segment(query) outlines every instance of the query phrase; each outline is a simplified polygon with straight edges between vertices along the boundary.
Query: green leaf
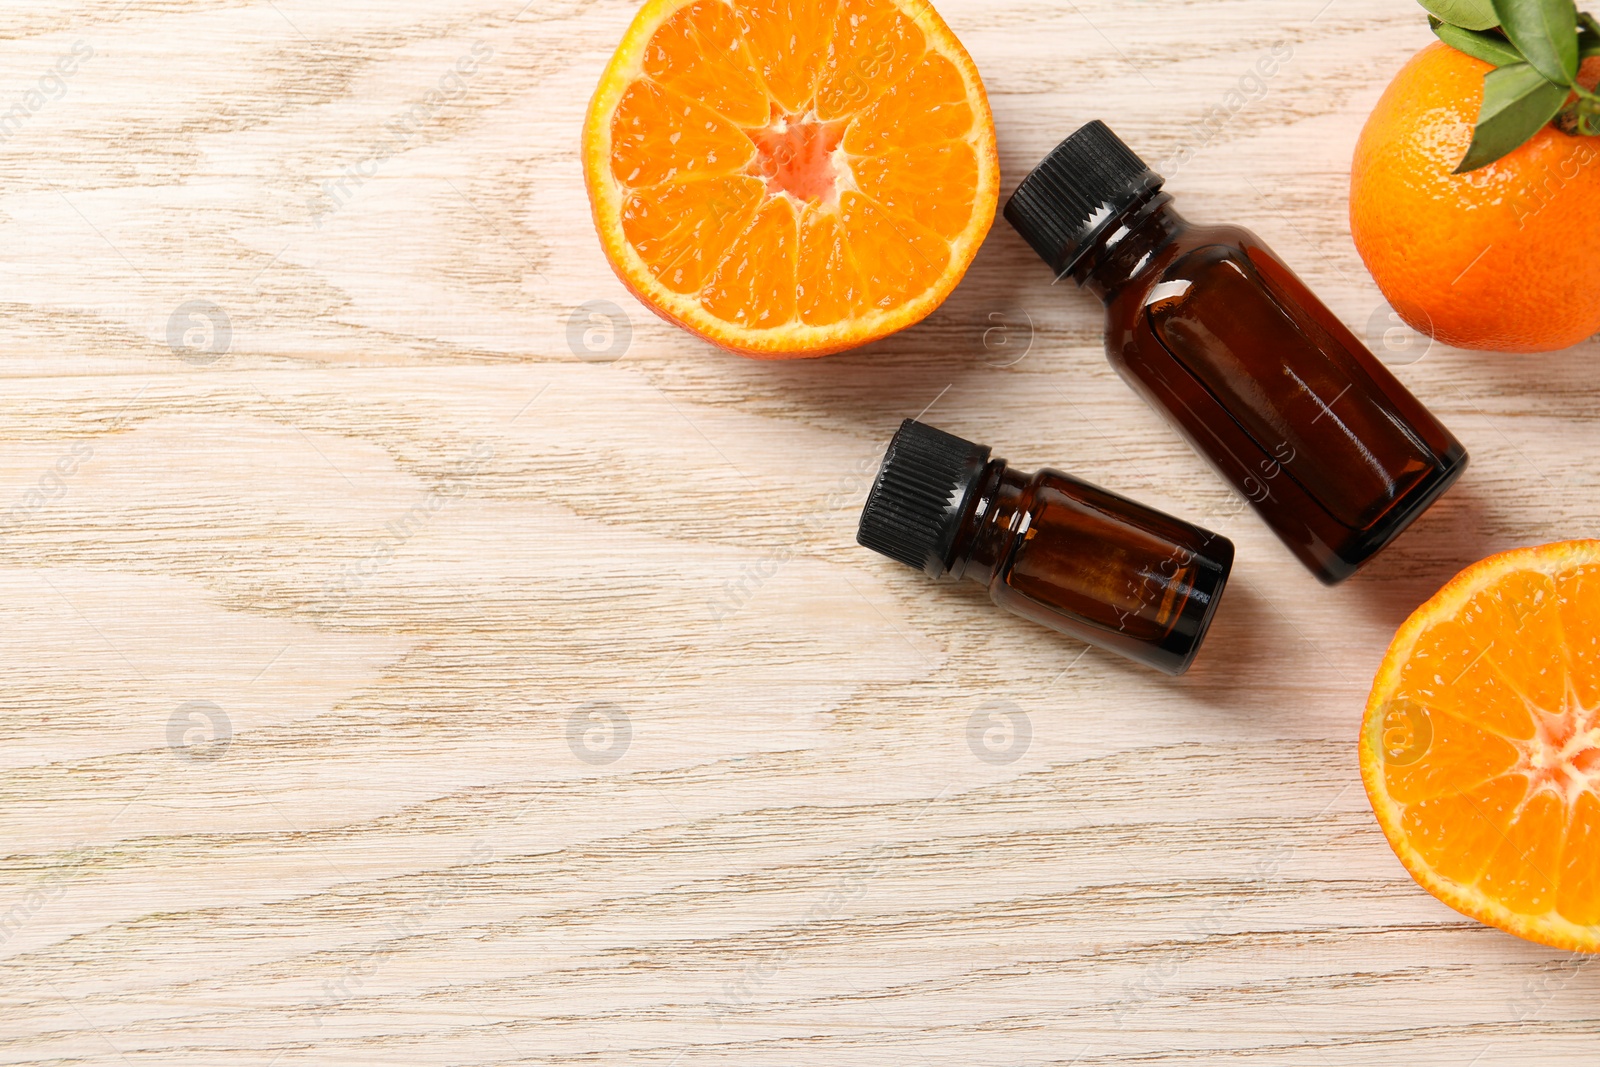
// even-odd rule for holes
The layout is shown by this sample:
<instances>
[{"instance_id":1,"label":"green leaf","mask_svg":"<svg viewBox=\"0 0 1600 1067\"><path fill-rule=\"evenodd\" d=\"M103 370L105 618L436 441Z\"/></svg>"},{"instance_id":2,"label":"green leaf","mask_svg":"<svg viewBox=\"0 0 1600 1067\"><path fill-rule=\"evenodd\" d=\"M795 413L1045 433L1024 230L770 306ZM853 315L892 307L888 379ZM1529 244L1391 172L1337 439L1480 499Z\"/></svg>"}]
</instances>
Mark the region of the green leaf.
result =
<instances>
[{"instance_id":1,"label":"green leaf","mask_svg":"<svg viewBox=\"0 0 1600 1067\"><path fill-rule=\"evenodd\" d=\"M1600 21L1587 12L1579 12L1580 27L1579 34L1580 60L1587 59L1600 54Z\"/></svg>"},{"instance_id":2,"label":"green leaf","mask_svg":"<svg viewBox=\"0 0 1600 1067\"><path fill-rule=\"evenodd\" d=\"M1499 26L1499 17L1495 14L1490 0L1419 0L1423 7L1443 22L1469 30L1486 30Z\"/></svg>"},{"instance_id":3,"label":"green leaf","mask_svg":"<svg viewBox=\"0 0 1600 1067\"><path fill-rule=\"evenodd\" d=\"M1498 67L1525 61L1524 57L1503 37L1494 33L1471 31L1430 18L1435 33L1442 41L1462 52Z\"/></svg>"},{"instance_id":4,"label":"green leaf","mask_svg":"<svg viewBox=\"0 0 1600 1067\"><path fill-rule=\"evenodd\" d=\"M1493 163L1524 144L1549 122L1565 104L1570 91L1566 86L1552 84L1527 62L1500 67L1486 74L1484 80L1484 97L1472 143L1455 173L1463 174Z\"/></svg>"},{"instance_id":5,"label":"green leaf","mask_svg":"<svg viewBox=\"0 0 1600 1067\"><path fill-rule=\"evenodd\" d=\"M1548 81L1570 86L1576 78L1579 62L1577 33L1578 17L1574 0L1491 0L1505 34L1534 68Z\"/></svg>"}]
</instances>

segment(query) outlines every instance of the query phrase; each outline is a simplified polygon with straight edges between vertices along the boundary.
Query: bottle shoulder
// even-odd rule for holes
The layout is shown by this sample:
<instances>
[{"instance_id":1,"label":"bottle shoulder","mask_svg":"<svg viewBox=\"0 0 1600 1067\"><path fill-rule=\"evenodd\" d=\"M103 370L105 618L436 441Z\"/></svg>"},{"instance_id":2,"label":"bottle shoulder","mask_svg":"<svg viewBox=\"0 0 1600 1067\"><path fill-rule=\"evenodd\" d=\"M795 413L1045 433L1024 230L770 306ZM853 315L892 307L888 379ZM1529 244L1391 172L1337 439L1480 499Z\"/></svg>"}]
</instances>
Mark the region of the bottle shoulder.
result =
<instances>
[{"instance_id":1,"label":"bottle shoulder","mask_svg":"<svg viewBox=\"0 0 1600 1067\"><path fill-rule=\"evenodd\" d=\"M1187 226L1163 247L1152 254L1146 265L1113 293L1107 303L1107 313L1115 334L1119 322L1125 327L1130 325L1144 307L1181 294L1179 287L1200 280L1214 270L1242 270L1249 275L1260 269L1273 276L1289 269L1253 231L1240 226L1217 225L1213 226Z\"/></svg>"},{"instance_id":2,"label":"bottle shoulder","mask_svg":"<svg viewBox=\"0 0 1600 1067\"><path fill-rule=\"evenodd\" d=\"M1231 224L1212 225L1188 225L1176 237L1174 243L1188 251L1217 246L1230 246L1243 251L1266 248L1265 244L1255 232L1245 227Z\"/></svg>"}]
</instances>

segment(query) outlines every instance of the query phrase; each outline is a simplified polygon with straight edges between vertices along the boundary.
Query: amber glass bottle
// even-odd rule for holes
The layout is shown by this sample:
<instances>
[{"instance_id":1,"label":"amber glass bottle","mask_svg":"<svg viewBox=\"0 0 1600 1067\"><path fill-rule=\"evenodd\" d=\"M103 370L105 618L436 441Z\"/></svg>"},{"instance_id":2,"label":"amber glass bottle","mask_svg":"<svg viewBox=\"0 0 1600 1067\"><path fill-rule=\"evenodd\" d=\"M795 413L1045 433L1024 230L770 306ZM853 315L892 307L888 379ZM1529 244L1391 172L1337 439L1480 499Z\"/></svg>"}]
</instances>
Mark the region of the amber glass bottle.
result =
<instances>
[{"instance_id":1,"label":"amber glass bottle","mask_svg":"<svg viewBox=\"0 0 1600 1067\"><path fill-rule=\"evenodd\" d=\"M990 449L907 419L890 445L861 518L858 543L937 578L970 579L986 585L995 604L1031 620L1171 674L1181 674L1192 662L1220 599L1233 559L1234 547L1227 539L1048 468L1031 474L1010 470L1004 460L990 459Z\"/></svg>"},{"instance_id":2,"label":"amber glass bottle","mask_svg":"<svg viewBox=\"0 0 1600 1067\"><path fill-rule=\"evenodd\" d=\"M1252 505L1302 562L1327 584L1344 580L1395 538L1457 479L1468 461L1464 448L1254 234L1236 227L1194 227L1172 210L1161 179L1101 122L1093 122L1064 142L1020 185L1004 214L1059 276L1069 276L1107 304L1107 351L1118 372L1174 425Z\"/></svg>"}]
</instances>

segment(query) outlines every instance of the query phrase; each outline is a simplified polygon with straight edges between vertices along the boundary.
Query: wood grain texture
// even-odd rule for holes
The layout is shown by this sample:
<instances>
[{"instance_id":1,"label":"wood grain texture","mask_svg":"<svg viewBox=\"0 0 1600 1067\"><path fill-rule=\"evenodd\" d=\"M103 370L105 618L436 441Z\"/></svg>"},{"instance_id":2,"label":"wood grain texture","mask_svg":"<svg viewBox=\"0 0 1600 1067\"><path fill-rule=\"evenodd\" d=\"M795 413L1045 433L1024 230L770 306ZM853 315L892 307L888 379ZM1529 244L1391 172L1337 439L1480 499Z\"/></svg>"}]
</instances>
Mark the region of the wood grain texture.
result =
<instances>
[{"instance_id":1,"label":"wood grain texture","mask_svg":"<svg viewBox=\"0 0 1600 1067\"><path fill-rule=\"evenodd\" d=\"M1003 223L949 303L921 326L861 352L803 365L763 365L718 353L642 311L610 274L590 229L576 148L582 113L633 0L61 0L0 10L0 113L25 102L0 150L0 834L0 1063L304 1065L1232 1065L1476 1067L1594 1063L1600 968L1465 921L1415 888L1386 847L1359 786L1354 737L1367 685L1395 626L1448 576L1491 550L1596 533L1595 343L1537 359L1452 352L1394 332L1349 240L1342 197L1355 133L1392 72L1429 37L1417 8L1390 0L945 0L939 6L984 71L997 116L1007 190L1068 129L1103 116L1152 160L1177 160L1171 186L1192 218L1252 225L1379 351L1475 454L1461 486L1365 574L1337 590L1322 589L1105 365L1094 301L1059 288ZM856 514L887 434L932 403L929 418L1029 467L1051 463L1229 534L1242 560L1206 651L1188 678L1168 681L995 612L978 588L939 588L852 545ZM617 305L617 359L568 344L574 312L594 300ZM1259 89L1246 78L1275 45L1293 53ZM60 83L45 80L81 41L90 51Z\"/></svg>"}]
</instances>

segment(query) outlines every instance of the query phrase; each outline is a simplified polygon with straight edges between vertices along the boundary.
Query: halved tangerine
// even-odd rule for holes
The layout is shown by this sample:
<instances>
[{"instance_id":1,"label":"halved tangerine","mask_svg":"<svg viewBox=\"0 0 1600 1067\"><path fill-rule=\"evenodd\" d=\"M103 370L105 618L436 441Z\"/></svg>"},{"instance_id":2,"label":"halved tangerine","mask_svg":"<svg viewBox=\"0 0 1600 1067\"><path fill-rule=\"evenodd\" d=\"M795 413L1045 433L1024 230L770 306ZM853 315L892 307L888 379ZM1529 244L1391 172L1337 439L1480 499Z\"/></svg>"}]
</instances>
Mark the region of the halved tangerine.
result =
<instances>
[{"instance_id":1,"label":"halved tangerine","mask_svg":"<svg viewBox=\"0 0 1600 1067\"><path fill-rule=\"evenodd\" d=\"M659 314L733 351L764 358L820 356L875 340L920 321L944 300L966 272L993 220L998 196L998 168L992 115L975 65L948 27L924 0L647 0L612 59L591 103L584 133L585 176L597 229L612 267L635 295Z\"/></svg>"},{"instance_id":2,"label":"halved tangerine","mask_svg":"<svg viewBox=\"0 0 1600 1067\"><path fill-rule=\"evenodd\" d=\"M1363 779L1379 823L1401 862L1421 886L1459 912L1521 937L1561 949L1590 952L1600 949L1600 541L1585 540L1519 550L1492 557L1466 570L1412 615L1395 637L1374 682L1363 724L1359 751Z\"/></svg>"}]
</instances>

